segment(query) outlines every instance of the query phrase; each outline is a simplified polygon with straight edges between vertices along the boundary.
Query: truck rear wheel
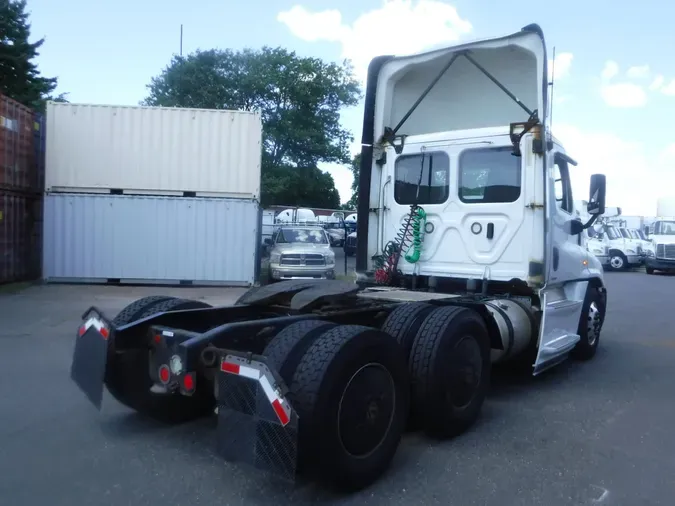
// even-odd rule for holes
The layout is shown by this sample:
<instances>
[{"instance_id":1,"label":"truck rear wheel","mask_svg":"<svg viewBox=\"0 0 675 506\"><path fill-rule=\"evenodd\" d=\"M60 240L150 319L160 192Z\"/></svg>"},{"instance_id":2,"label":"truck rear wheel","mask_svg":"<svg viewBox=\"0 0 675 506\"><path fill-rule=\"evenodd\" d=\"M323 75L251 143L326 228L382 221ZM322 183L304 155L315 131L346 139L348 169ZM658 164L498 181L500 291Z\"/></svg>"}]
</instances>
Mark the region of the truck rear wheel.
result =
<instances>
[{"instance_id":1,"label":"truck rear wheel","mask_svg":"<svg viewBox=\"0 0 675 506\"><path fill-rule=\"evenodd\" d=\"M299 438L298 445L299 469L336 488L351 490L358 490L372 483L385 471L392 461L405 428L409 408L410 390L405 352L387 333L371 328L346 324L329 329L313 342L298 364L290 387L289 400L299 416Z\"/></svg>"},{"instance_id":2,"label":"truck rear wheel","mask_svg":"<svg viewBox=\"0 0 675 506\"><path fill-rule=\"evenodd\" d=\"M435 309L424 321L414 342L410 357L413 413L429 435L444 438L459 434L471 426L478 417L487 394L490 380L490 342L487 327L479 314L468 308L446 306Z\"/></svg>"},{"instance_id":3,"label":"truck rear wheel","mask_svg":"<svg viewBox=\"0 0 675 506\"><path fill-rule=\"evenodd\" d=\"M606 303L604 298L597 288L593 287L589 287L587 291L583 306L578 329L578 333L580 340L571 353L572 357L581 360L590 360L595 356L599 343L602 326L604 322Z\"/></svg>"},{"instance_id":4,"label":"truck rear wheel","mask_svg":"<svg viewBox=\"0 0 675 506\"><path fill-rule=\"evenodd\" d=\"M106 367L105 384L110 394L120 403L148 417L167 423L178 423L211 414L215 403L211 388L197 388L195 394L189 397L180 395L154 393L150 390L153 384L149 374L149 349L140 345L146 335L138 335L139 348L120 351L113 351L109 354ZM126 312L124 318L119 319L121 325L162 312L210 307L207 303L191 300L168 297L164 300L157 300L140 304L145 299L140 299L123 310L118 317L126 310L137 304L138 309L133 316L133 320L125 321L130 318L131 310Z\"/></svg>"},{"instance_id":5,"label":"truck rear wheel","mask_svg":"<svg viewBox=\"0 0 675 506\"><path fill-rule=\"evenodd\" d=\"M113 325L118 326L127 325L133 321L137 320L139 315L147 309L152 306L166 300L175 299L174 297L157 295L149 296L139 299L128 305L112 320Z\"/></svg>"},{"instance_id":6,"label":"truck rear wheel","mask_svg":"<svg viewBox=\"0 0 675 506\"><path fill-rule=\"evenodd\" d=\"M336 324L319 320L304 320L290 325L277 334L266 347L263 354L268 360L269 366L275 369L289 387L296 369L300 361L312 343L326 331L336 326Z\"/></svg>"},{"instance_id":7,"label":"truck rear wheel","mask_svg":"<svg viewBox=\"0 0 675 506\"><path fill-rule=\"evenodd\" d=\"M437 307L437 306L422 302L402 304L391 312L385 321L381 329L396 339L403 347L407 356L409 356L413 343L418 331L427 315Z\"/></svg>"}]
</instances>

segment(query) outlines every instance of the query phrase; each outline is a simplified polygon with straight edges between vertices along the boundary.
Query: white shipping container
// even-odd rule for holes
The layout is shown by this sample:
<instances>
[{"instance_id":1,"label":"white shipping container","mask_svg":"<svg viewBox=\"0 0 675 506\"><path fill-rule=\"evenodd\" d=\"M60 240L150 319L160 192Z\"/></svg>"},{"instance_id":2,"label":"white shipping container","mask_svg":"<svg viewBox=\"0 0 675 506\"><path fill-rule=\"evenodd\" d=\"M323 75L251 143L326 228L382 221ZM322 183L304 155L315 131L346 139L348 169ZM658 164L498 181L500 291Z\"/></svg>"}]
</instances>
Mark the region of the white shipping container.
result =
<instances>
[{"instance_id":1,"label":"white shipping container","mask_svg":"<svg viewBox=\"0 0 675 506\"><path fill-rule=\"evenodd\" d=\"M197 284L216 284L238 286L248 286L254 283L258 268L259 240L259 206L255 200L234 199L78 194L57 194L45 195L44 217L43 277L48 281L104 282L115 279L124 282L165 283L193 282Z\"/></svg>"},{"instance_id":2,"label":"white shipping container","mask_svg":"<svg viewBox=\"0 0 675 506\"><path fill-rule=\"evenodd\" d=\"M73 104L48 102L46 117L46 167L45 184L47 192L93 192L108 193L112 190L121 190L129 194L150 194L181 195L185 192L194 192L198 196L213 196L250 199L259 199L261 175L262 124L259 113L241 111Z\"/></svg>"}]
</instances>

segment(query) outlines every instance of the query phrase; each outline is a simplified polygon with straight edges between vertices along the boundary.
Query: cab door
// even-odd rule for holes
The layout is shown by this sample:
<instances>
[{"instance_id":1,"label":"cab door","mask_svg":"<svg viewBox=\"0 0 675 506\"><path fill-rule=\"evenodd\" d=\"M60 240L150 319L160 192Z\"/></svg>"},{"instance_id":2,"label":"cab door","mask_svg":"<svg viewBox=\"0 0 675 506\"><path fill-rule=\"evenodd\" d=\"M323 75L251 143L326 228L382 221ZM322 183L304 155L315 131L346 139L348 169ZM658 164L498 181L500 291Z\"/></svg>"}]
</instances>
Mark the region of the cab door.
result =
<instances>
[{"instance_id":1,"label":"cab door","mask_svg":"<svg viewBox=\"0 0 675 506\"><path fill-rule=\"evenodd\" d=\"M579 219L575 216L570 173L570 158L557 146L549 156L547 200L546 205L548 229L547 240L547 276L546 287L541 294L543 314L540 330L538 353L534 368L535 375L565 359L579 340L577 332L588 281L584 281L588 255L580 235L569 234L569 222L574 219Z\"/></svg>"}]
</instances>

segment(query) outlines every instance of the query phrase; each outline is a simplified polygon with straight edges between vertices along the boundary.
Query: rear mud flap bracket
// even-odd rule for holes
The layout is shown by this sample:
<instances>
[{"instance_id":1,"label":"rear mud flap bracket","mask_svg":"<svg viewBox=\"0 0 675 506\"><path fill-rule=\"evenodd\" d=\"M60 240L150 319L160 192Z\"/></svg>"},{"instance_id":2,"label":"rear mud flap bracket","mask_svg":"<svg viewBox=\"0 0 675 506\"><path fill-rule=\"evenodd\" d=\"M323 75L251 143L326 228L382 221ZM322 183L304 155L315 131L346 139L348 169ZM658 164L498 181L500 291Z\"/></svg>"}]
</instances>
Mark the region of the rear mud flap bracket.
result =
<instances>
[{"instance_id":1,"label":"rear mud flap bracket","mask_svg":"<svg viewBox=\"0 0 675 506\"><path fill-rule=\"evenodd\" d=\"M88 399L97 409L101 410L107 359L109 345L113 338L113 326L96 308L92 307L84 315L82 324L77 332L70 374L71 378Z\"/></svg>"},{"instance_id":2,"label":"rear mud flap bracket","mask_svg":"<svg viewBox=\"0 0 675 506\"><path fill-rule=\"evenodd\" d=\"M275 377L264 363L258 360L249 361L237 356L228 355L221 358L217 387L218 391L218 453L227 461L245 464L259 470L266 472L287 482L295 482L297 467L298 435L298 416L276 386Z\"/></svg>"}]
</instances>

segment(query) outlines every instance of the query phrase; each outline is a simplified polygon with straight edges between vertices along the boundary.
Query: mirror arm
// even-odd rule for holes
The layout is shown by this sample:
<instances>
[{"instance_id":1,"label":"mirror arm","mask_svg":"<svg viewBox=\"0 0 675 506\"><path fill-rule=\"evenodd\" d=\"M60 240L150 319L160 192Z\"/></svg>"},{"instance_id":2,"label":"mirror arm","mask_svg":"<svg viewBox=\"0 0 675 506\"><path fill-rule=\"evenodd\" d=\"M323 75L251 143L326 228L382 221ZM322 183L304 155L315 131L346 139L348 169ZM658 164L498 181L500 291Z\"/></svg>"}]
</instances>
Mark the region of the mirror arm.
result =
<instances>
[{"instance_id":1,"label":"mirror arm","mask_svg":"<svg viewBox=\"0 0 675 506\"><path fill-rule=\"evenodd\" d=\"M590 219L583 225L583 230L585 230L591 227L595 222L598 219L599 215L592 215Z\"/></svg>"}]
</instances>

